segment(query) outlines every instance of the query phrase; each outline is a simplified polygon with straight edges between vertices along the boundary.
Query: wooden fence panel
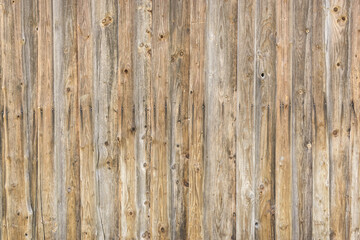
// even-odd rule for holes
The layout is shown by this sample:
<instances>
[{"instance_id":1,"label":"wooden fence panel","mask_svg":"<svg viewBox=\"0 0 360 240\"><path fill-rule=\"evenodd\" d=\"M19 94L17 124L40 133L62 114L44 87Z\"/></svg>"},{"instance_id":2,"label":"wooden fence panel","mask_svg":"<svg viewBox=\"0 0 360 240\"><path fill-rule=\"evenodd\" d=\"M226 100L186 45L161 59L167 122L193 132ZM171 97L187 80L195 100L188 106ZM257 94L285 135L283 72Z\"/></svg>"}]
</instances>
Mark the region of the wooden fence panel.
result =
<instances>
[{"instance_id":1,"label":"wooden fence panel","mask_svg":"<svg viewBox=\"0 0 360 240\"><path fill-rule=\"evenodd\" d=\"M360 239L359 149L360 73L360 4L354 0L287 0L167 0L63 0L0 0L0 79L2 89L0 95L0 199L0 239L273 239Z\"/></svg>"}]
</instances>

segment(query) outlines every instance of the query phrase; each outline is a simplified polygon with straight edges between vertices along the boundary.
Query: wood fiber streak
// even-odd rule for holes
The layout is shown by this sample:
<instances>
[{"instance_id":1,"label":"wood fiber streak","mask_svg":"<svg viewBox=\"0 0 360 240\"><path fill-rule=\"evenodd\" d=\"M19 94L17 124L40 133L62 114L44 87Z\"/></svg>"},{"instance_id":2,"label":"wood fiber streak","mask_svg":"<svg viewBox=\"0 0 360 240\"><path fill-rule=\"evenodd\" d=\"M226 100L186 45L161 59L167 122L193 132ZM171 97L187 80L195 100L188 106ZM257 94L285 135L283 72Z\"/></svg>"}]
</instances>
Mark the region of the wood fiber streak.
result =
<instances>
[{"instance_id":1,"label":"wood fiber streak","mask_svg":"<svg viewBox=\"0 0 360 240\"><path fill-rule=\"evenodd\" d=\"M206 240L211 239L360 239L360 121L360 4L357 0L111 0L0 0L0 216L0 239L140 239Z\"/></svg>"}]
</instances>

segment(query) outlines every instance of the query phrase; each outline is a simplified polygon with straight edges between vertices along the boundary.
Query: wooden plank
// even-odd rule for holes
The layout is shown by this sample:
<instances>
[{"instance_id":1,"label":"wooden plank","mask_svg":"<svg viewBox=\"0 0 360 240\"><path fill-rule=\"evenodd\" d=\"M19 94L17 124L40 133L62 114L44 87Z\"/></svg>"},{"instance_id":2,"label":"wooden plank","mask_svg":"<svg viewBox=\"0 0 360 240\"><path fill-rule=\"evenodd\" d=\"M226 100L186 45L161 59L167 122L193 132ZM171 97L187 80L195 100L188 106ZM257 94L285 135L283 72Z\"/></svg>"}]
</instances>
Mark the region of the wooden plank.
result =
<instances>
[{"instance_id":1,"label":"wooden plank","mask_svg":"<svg viewBox=\"0 0 360 240\"><path fill-rule=\"evenodd\" d=\"M138 0L134 5L134 13L132 31L134 31L132 46L133 51L132 60L133 69L132 71L134 82L134 102L136 111L135 124L136 132L135 136L136 160L136 175L137 179L136 186L136 205L138 209L137 218L136 234L137 238L149 239L150 237L150 178L151 174L150 169L150 150L151 142L150 121L151 115L149 112L151 107L150 100L150 90L152 73L151 52L151 44L152 36L151 32L152 26L152 0Z\"/></svg>"},{"instance_id":2,"label":"wooden plank","mask_svg":"<svg viewBox=\"0 0 360 240\"><path fill-rule=\"evenodd\" d=\"M292 68L291 43L292 29L292 1L288 1L276 0L276 27L277 31L276 52L276 82L277 86L276 95L276 125L275 176L276 193L275 213L276 237L280 239L291 239L292 235L291 201L292 185L292 168L291 145L291 114L292 78L291 74Z\"/></svg>"},{"instance_id":3,"label":"wooden plank","mask_svg":"<svg viewBox=\"0 0 360 240\"><path fill-rule=\"evenodd\" d=\"M157 0L153 2L152 14L153 18L152 27L152 43L151 47L145 47L152 58L152 74L150 104L151 108L150 112L151 116L151 161L150 165L151 173L150 202L150 220L151 228L150 237L156 239L170 239L170 198L171 194L170 190L170 144L169 139L171 131L170 126L171 100L169 95L170 85L169 81L170 53L170 43L169 39L170 29L170 4L166 1Z\"/></svg>"},{"instance_id":4,"label":"wooden plank","mask_svg":"<svg viewBox=\"0 0 360 240\"><path fill-rule=\"evenodd\" d=\"M57 91L54 91L55 133L55 156L57 180L56 187L59 194L58 205L58 209L59 233L56 238L63 239L80 239L80 175L79 152L78 121L78 101L77 58L77 18L77 4L71 1L65 1L59 2L55 1L53 4L53 15L54 27L53 31L54 37L54 87Z\"/></svg>"},{"instance_id":5,"label":"wooden plank","mask_svg":"<svg viewBox=\"0 0 360 240\"><path fill-rule=\"evenodd\" d=\"M136 171L138 160L136 157L135 139L137 130L136 125L136 113L138 109L135 106L135 91L133 75L132 48L133 32L133 28L132 24L133 20L133 9L132 2L126 1L119 1L119 65L118 74L119 82L120 114L119 127L120 167L121 189L121 236L125 239L135 239L136 235L136 230L137 220L136 216L138 212L136 201Z\"/></svg>"},{"instance_id":6,"label":"wooden plank","mask_svg":"<svg viewBox=\"0 0 360 240\"><path fill-rule=\"evenodd\" d=\"M77 55L78 75L78 106L77 115L80 122L79 129L79 142L80 180L81 215L81 239L96 239L98 213L96 207L97 200L96 195L96 161L94 153L94 119L93 108L94 104L93 87L93 80L94 76L93 61L94 61L93 50L94 35L92 31L92 6L90 0L81 0L78 2L77 15L77 43L78 51Z\"/></svg>"},{"instance_id":7,"label":"wooden plank","mask_svg":"<svg viewBox=\"0 0 360 240\"><path fill-rule=\"evenodd\" d=\"M54 86L53 63L53 38L52 3L47 1L39 1L39 23L36 29L38 32L38 82L37 90L38 94L37 99L38 108L36 114L37 114L38 134L38 194L37 199L38 199L36 215L37 217L36 221L38 226L37 231L37 239L52 239L57 237L59 223L57 217L58 201L58 195L56 187L56 164L54 160L54 136L55 132L54 119Z\"/></svg>"},{"instance_id":8,"label":"wooden plank","mask_svg":"<svg viewBox=\"0 0 360 240\"><path fill-rule=\"evenodd\" d=\"M120 228L119 217L120 213L119 174L119 153L118 142L119 120L120 116L119 101L118 77L117 73L118 61L118 1L111 0L103 1L97 1L93 0L91 3L92 9L92 23L94 46L93 44L94 63L94 74L93 85L94 103L93 107L94 127L94 140L96 164L97 202L97 210L98 214L97 227L98 238L103 239L115 239L120 237Z\"/></svg>"},{"instance_id":9,"label":"wooden plank","mask_svg":"<svg viewBox=\"0 0 360 240\"><path fill-rule=\"evenodd\" d=\"M253 0L247 1L239 1L238 6L238 34L237 45L241 44L245 47L238 47L237 60L237 85L238 89L237 94L236 151L236 210L237 234L236 238L241 239L255 239L255 208L257 204L255 197L256 192L255 179L255 134L256 130L255 125L255 81L257 80L255 75L256 43L256 11L257 3Z\"/></svg>"},{"instance_id":10,"label":"wooden plank","mask_svg":"<svg viewBox=\"0 0 360 240\"><path fill-rule=\"evenodd\" d=\"M328 107L328 123L330 160L330 239L348 239L349 235L349 217L348 212L349 192L348 188L349 168L349 147L350 125L350 82L348 76L348 21L349 1L339 1L329 1L327 6L328 10L327 20L327 28L324 30L327 37L328 50L327 55L327 91L328 97L327 101Z\"/></svg>"},{"instance_id":11,"label":"wooden plank","mask_svg":"<svg viewBox=\"0 0 360 240\"><path fill-rule=\"evenodd\" d=\"M189 71L190 39L190 4L189 0L172 0L170 3L170 31L169 35L170 43L171 63L169 76L170 86L171 112L171 131L170 135L171 163L172 168L171 175L171 239L180 239L187 235L188 227L187 217L188 213L189 171L189 113L188 108L189 100ZM160 39L164 37L160 35Z\"/></svg>"},{"instance_id":12,"label":"wooden plank","mask_svg":"<svg viewBox=\"0 0 360 240\"><path fill-rule=\"evenodd\" d=\"M37 207L37 167L37 121L36 117L37 105L37 89L38 71L37 67L38 63L37 59L38 49L37 40L38 38L36 29L38 18L38 6L37 2L31 1L23 1L22 4L22 13L21 11L22 21L23 51L22 55L23 59L22 63L24 84L24 92L22 101L24 105L23 110L24 111L23 116L24 126L26 126L26 135L25 139L26 149L24 153L25 158L28 158L27 163L25 160L25 169L28 168L25 172L27 172L25 176L28 181L26 188L28 188L30 198L28 203L28 207L31 212L28 216L29 220L32 224L31 231L25 234L29 237L34 239L36 235L36 223L34 214Z\"/></svg>"},{"instance_id":13,"label":"wooden plank","mask_svg":"<svg viewBox=\"0 0 360 240\"><path fill-rule=\"evenodd\" d=\"M349 25L349 38L350 42L349 53L349 64L351 91L351 96L352 100L351 105L351 121L350 144L350 168L349 166L350 182L349 186L350 192L350 200L349 204L350 212L350 227L349 239L360 239L360 232L359 228L360 224L360 205L359 172L360 168L359 164L360 152L359 146L360 142L360 114L360 87L359 83L360 75L360 29L359 25L360 21L360 6L354 2L351 2L349 9L350 9L349 16L351 17Z\"/></svg>"},{"instance_id":14,"label":"wooden plank","mask_svg":"<svg viewBox=\"0 0 360 240\"><path fill-rule=\"evenodd\" d=\"M312 13L312 6L310 1L294 1L293 12L294 16L293 18L295 23L293 31L293 45L292 52L293 56L292 67L292 107L292 136L293 178L292 203L294 207L292 208L293 220L292 225L293 229L292 238L297 239L311 239L312 233L312 163L312 91L311 70L312 66L311 57L311 37L312 31L311 27Z\"/></svg>"},{"instance_id":15,"label":"wooden plank","mask_svg":"<svg viewBox=\"0 0 360 240\"><path fill-rule=\"evenodd\" d=\"M207 15L212 17L207 18L206 29L206 35L207 41L205 59L206 76L205 91L205 144L204 179L204 239L230 239L236 237L235 189L236 146L235 142L236 122L236 101L237 81L236 77L237 31L237 1L207 1Z\"/></svg>"},{"instance_id":16,"label":"wooden plank","mask_svg":"<svg viewBox=\"0 0 360 240\"><path fill-rule=\"evenodd\" d=\"M187 239L204 239L203 214L203 202L204 180L204 159L205 109L204 101L205 73L204 59L205 51L205 42L206 4L206 0L201 0L199 1L191 1L190 6L190 45L189 86L190 92L188 112L190 120L189 131L189 184L188 221Z\"/></svg>"},{"instance_id":17,"label":"wooden plank","mask_svg":"<svg viewBox=\"0 0 360 240\"><path fill-rule=\"evenodd\" d=\"M3 190L2 223L2 237L7 238L14 239L20 236L24 237L31 233L32 225L32 210L30 205L29 180L26 176L28 173L28 163L29 159L26 155L27 150L26 137L26 124L24 120L25 97L26 91L23 76L22 62L23 60L22 49L24 41L22 34L22 20L21 15L22 7L21 2L12 2L8 1L2 3L2 31L1 35L2 63L2 74L1 78L2 82L2 95L3 113L2 117L3 127L3 132L2 173Z\"/></svg>"},{"instance_id":18,"label":"wooden plank","mask_svg":"<svg viewBox=\"0 0 360 240\"><path fill-rule=\"evenodd\" d=\"M326 58L325 26L325 20L326 14L325 3L320 1L313 1L313 19L311 35L312 37L312 86L313 104L312 108L313 128L313 141L312 145L313 161L313 203L312 228L312 235L314 239L329 239L330 220L329 177L329 150L327 118L327 110L328 106L326 103L327 99L326 90Z\"/></svg>"},{"instance_id":19,"label":"wooden plank","mask_svg":"<svg viewBox=\"0 0 360 240\"><path fill-rule=\"evenodd\" d=\"M254 130L256 134L255 139L255 182L254 189L256 198L255 221L252 225L255 226L255 238L262 239L275 239L275 213L274 209L275 201L275 118L276 114L275 110L276 80L276 34L275 36L276 29L275 0L266 1L257 2L255 27L256 31L256 41L255 50L256 54L255 91L255 123Z\"/></svg>"}]
</instances>

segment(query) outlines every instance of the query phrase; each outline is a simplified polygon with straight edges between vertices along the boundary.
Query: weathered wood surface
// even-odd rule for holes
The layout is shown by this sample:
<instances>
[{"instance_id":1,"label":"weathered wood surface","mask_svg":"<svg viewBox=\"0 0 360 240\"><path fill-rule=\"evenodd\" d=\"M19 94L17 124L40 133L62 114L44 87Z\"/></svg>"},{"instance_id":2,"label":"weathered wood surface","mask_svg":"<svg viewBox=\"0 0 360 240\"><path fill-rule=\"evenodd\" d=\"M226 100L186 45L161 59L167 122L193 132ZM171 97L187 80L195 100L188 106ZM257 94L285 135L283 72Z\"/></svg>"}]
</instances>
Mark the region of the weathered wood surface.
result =
<instances>
[{"instance_id":1,"label":"weathered wood surface","mask_svg":"<svg viewBox=\"0 0 360 240\"><path fill-rule=\"evenodd\" d=\"M360 3L356 0L226 0L74 0L0 0L0 137L0 209L0 239L257 239L360 239L360 121Z\"/></svg>"}]
</instances>

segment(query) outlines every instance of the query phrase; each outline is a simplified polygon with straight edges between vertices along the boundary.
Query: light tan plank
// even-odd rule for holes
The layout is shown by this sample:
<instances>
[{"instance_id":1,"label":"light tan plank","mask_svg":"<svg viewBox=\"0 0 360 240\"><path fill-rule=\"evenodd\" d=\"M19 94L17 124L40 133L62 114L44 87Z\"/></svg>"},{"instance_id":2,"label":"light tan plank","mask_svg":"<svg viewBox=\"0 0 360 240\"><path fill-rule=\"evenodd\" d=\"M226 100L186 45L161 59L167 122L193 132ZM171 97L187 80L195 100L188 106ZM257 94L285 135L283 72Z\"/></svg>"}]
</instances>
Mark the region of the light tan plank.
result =
<instances>
[{"instance_id":1,"label":"light tan plank","mask_svg":"<svg viewBox=\"0 0 360 240\"><path fill-rule=\"evenodd\" d=\"M138 212L136 201L136 175L136 168L138 168L138 160L136 157L135 139L137 130L136 125L136 118L138 109L135 106L135 99L134 94L136 90L134 87L132 53L133 29L133 9L134 7L131 1L119 1L119 67L118 71L119 83L120 116L119 123L120 170L121 186L121 236L125 239L135 239L136 235L136 230L137 220L136 216Z\"/></svg>"},{"instance_id":2,"label":"light tan plank","mask_svg":"<svg viewBox=\"0 0 360 240\"><path fill-rule=\"evenodd\" d=\"M293 60L292 77L293 81L292 86L293 91L292 96L293 107L292 108L292 137L293 175L292 206L297 206L292 208L293 220L293 232L292 237L295 239L311 239L312 235L312 186L312 116L312 91L311 70L312 66L311 55L311 35L313 31L311 27L312 15L312 1L294 1L293 12L294 25L293 34Z\"/></svg>"},{"instance_id":3,"label":"light tan plank","mask_svg":"<svg viewBox=\"0 0 360 240\"><path fill-rule=\"evenodd\" d=\"M291 43L292 29L292 1L288 1L276 0L276 27L277 31L276 52L276 82L277 86L276 95L276 131L275 170L276 199L275 208L275 213L276 237L280 239L291 239L292 235L291 201L292 191L292 168L291 145L291 113L292 79L291 75L292 67Z\"/></svg>"},{"instance_id":4,"label":"light tan plank","mask_svg":"<svg viewBox=\"0 0 360 240\"><path fill-rule=\"evenodd\" d=\"M153 18L152 44L151 48L146 46L148 54L152 55L152 62L151 101L150 99L151 107L151 161L150 165L151 171L150 202L150 210L151 238L156 239L170 239L170 154L169 148L170 144L169 139L171 130L170 125L171 103L169 94L170 86L169 79L170 55L169 51L170 43L169 39L170 29L170 24L169 20L170 8L169 2L158 0L153 2L153 6L152 10Z\"/></svg>"},{"instance_id":5,"label":"light tan plank","mask_svg":"<svg viewBox=\"0 0 360 240\"><path fill-rule=\"evenodd\" d=\"M205 42L206 4L206 0L201 0L199 1L191 1L189 6L191 10L190 15L190 69L189 86L190 92L188 112L190 120L189 133L189 191L188 225L187 236L188 239L204 239L203 214L203 202L204 180L204 145L205 123L204 125L205 117L204 92L205 84L205 68L204 64L205 48Z\"/></svg>"},{"instance_id":6,"label":"light tan plank","mask_svg":"<svg viewBox=\"0 0 360 240\"><path fill-rule=\"evenodd\" d=\"M134 14L132 31L134 31L134 37L131 44L133 50L132 62L133 68L132 72L134 81L134 102L136 111L135 122L136 134L135 132L136 164L137 164L136 171L137 182L136 183L136 204L138 209L137 216L137 220L136 233L137 239L150 239L150 186L151 182L150 178L151 174L150 167L150 152L151 146L150 133L150 123L151 113L149 112L151 108L150 99L150 90L152 74L151 53L151 44L152 36L151 32L152 26L152 0L139 0L133 5L134 9Z\"/></svg>"},{"instance_id":7,"label":"light tan plank","mask_svg":"<svg viewBox=\"0 0 360 240\"><path fill-rule=\"evenodd\" d=\"M313 1L313 17L312 30L310 34L312 34L312 62L313 66L312 71L312 79L313 111L312 115L313 121L313 141L312 145L313 161L313 198L312 235L313 239L329 239L330 219L329 178L329 151L327 118L326 89L326 63L325 59L326 55L325 28L325 20L326 14L325 3L320 1Z\"/></svg>"},{"instance_id":8,"label":"light tan plank","mask_svg":"<svg viewBox=\"0 0 360 240\"><path fill-rule=\"evenodd\" d=\"M35 238L36 234L36 223L34 216L37 206L36 200L37 184L37 176L38 172L37 163L37 122L36 118L37 104L37 91L38 71L37 67L38 63L37 58L38 51L37 40L38 38L36 29L38 18L37 2L31 1L22 1L22 25L23 47L23 73L24 85L23 104L24 116L23 120L26 127L26 138L25 136L26 149L24 155L28 162L24 161L27 168L25 176L28 182L27 185L29 197L29 209L32 213L28 217L32 224L31 231L27 234L28 238Z\"/></svg>"},{"instance_id":9,"label":"light tan plank","mask_svg":"<svg viewBox=\"0 0 360 240\"><path fill-rule=\"evenodd\" d=\"M242 239L255 239L255 208L257 204L255 197L256 192L255 179L256 172L255 167L255 134L256 130L254 125L255 109L255 83L256 79L255 72L256 47L255 49L256 27L256 1L252 0L238 2L238 24L238 36L237 45L242 45L245 47L238 47L237 68L238 66L237 81L237 107L236 138L236 201L236 206L237 238Z\"/></svg>"},{"instance_id":10,"label":"light tan plank","mask_svg":"<svg viewBox=\"0 0 360 240\"><path fill-rule=\"evenodd\" d=\"M93 69L93 46L94 36L92 32L92 6L90 0L81 0L78 2L77 15L77 21L78 63L78 106L77 115L79 123L79 150L80 174L81 222L81 239L95 239L96 237L98 215L96 208L96 161L94 153L94 143L93 139L94 131L94 121L93 108L94 104L93 87L94 70Z\"/></svg>"},{"instance_id":11,"label":"light tan plank","mask_svg":"<svg viewBox=\"0 0 360 240\"><path fill-rule=\"evenodd\" d=\"M349 239L349 216L348 212L349 206L349 192L348 188L349 172L349 147L350 125L350 82L348 76L348 33L349 1L338 1L332 0L328 2L327 28L324 30L327 37L328 50L327 57L327 91L328 121L330 161L330 239Z\"/></svg>"},{"instance_id":12,"label":"light tan plank","mask_svg":"<svg viewBox=\"0 0 360 240\"><path fill-rule=\"evenodd\" d=\"M236 128L236 102L237 80L236 72L237 34L237 10L238 6L237 1L207 1L207 12L206 35L207 41L205 59L206 76L205 91L205 133L204 188L204 239L228 239L235 238L236 232L235 194L236 190L235 182L236 152L235 136Z\"/></svg>"},{"instance_id":13,"label":"light tan plank","mask_svg":"<svg viewBox=\"0 0 360 240\"><path fill-rule=\"evenodd\" d=\"M29 159L26 155L27 148L26 139L26 124L24 121L24 110L25 106L24 97L26 93L25 85L23 77L24 76L22 66L23 60L22 49L24 41L22 34L22 23L21 15L22 7L21 2L12 2L8 1L2 3L2 21L1 44L2 56L1 61L2 69L1 73L2 87L2 92L3 114L2 119L4 132L2 136L3 145L2 174L3 187L2 226L2 237L9 239L23 238L31 234L32 224L32 211L30 203L29 184L27 176L28 172L28 163Z\"/></svg>"},{"instance_id":14,"label":"light tan plank","mask_svg":"<svg viewBox=\"0 0 360 240\"><path fill-rule=\"evenodd\" d=\"M255 182L254 189L256 196L255 223L255 238L262 239L275 239L275 118L276 114L275 109L276 77L276 25L275 0L268 0L257 4L256 11L256 43L255 50L256 54L255 93L255 122L254 131L256 132L255 143L255 156L256 160L255 165Z\"/></svg>"},{"instance_id":15,"label":"light tan plank","mask_svg":"<svg viewBox=\"0 0 360 240\"><path fill-rule=\"evenodd\" d=\"M350 200L349 204L350 212L350 227L349 239L355 240L360 238L360 201L359 176L360 167L359 163L360 155L360 121L360 83L359 85L360 78L360 5L355 2L351 2L349 16L351 17L349 25L349 36L350 40L349 57L350 82L351 86L350 88L352 92L351 96L352 100L351 105L351 122L350 145L350 182L349 186L350 192Z\"/></svg>"},{"instance_id":16,"label":"light tan plank","mask_svg":"<svg viewBox=\"0 0 360 240\"><path fill-rule=\"evenodd\" d=\"M58 203L57 205L58 195L56 185L56 164L54 160L54 137L55 131L54 120L54 87L53 64L53 50L52 3L49 1L39 1L39 24L36 28L38 32L38 83L37 90L38 94L37 98L38 110L37 108L38 140L38 205L36 214L37 218L37 239L53 239L57 237L59 224L57 215Z\"/></svg>"},{"instance_id":17,"label":"light tan plank","mask_svg":"<svg viewBox=\"0 0 360 240\"><path fill-rule=\"evenodd\" d=\"M97 210L98 214L97 227L98 239L116 239L120 237L120 231L119 217L120 213L119 174L119 149L117 137L118 137L120 112L119 103L118 69L118 1L113 0L99 1L92 0L91 4L92 10L93 47L94 61L94 75L93 83L94 103L92 112L94 119L94 140L96 164L97 202Z\"/></svg>"}]
</instances>

